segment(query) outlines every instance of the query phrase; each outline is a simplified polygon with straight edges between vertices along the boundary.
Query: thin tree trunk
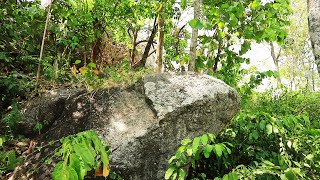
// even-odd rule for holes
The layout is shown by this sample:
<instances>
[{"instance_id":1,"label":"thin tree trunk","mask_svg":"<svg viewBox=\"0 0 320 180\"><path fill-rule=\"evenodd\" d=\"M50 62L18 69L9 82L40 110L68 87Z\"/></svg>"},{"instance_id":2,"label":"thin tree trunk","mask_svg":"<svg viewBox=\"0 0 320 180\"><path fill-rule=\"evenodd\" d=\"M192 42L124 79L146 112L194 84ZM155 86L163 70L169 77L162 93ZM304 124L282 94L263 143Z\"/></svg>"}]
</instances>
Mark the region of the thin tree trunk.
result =
<instances>
[{"instance_id":1,"label":"thin tree trunk","mask_svg":"<svg viewBox=\"0 0 320 180\"><path fill-rule=\"evenodd\" d=\"M270 42L271 51L271 55L277 71L278 72L277 81L277 86L278 88L280 84L281 86L281 79L279 69L279 60L281 49L280 50L276 56L273 42Z\"/></svg>"},{"instance_id":2,"label":"thin tree trunk","mask_svg":"<svg viewBox=\"0 0 320 180\"><path fill-rule=\"evenodd\" d=\"M138 31L136 29L132 29L133 36L132 43L133 48L131 52L130 59L131 57L131 67L133 67L135 63L135 59L136 51L137 43L136 43L138 35Z\"/></svg>"},{"instance_id":3,"label":"thin tree trunk","mask_svg":"<svg viewBox=\"0 0 320 180\"><path fill-rule=\"evenodd\" d=\"M48 24L51 13L51 6L53 2L53 0L49 5L48 9L48 13L47 14L45 26L43 34L41 47L39 59L39 62L37 70L36 79L37 84L40 76L41 66L41 61L42 59L44 46L46 34Z\"/></svg>"},{"instance_id":4,"label":"thin tree trunk","mask_svg":"<svg viewBox=\"0 0 320 180\"><path fill-rule=\"evenodd\" d=\"M164 17L165 3L163 3L160 8L159 14L158 17L158 42L156 54L156 61L157 65L156 72L160 73L162 69L162 61L163 51L164 33Z\"/></svg>"},{"instance_id":5,"label":"thin tree trunk","mask_svg":"<svg viewBox=\"0 0 320 180\"><path fill-rule=\"evenodd\" d=\"M320 74L320 31L320 0L308 0L308 9L309 15L308 19L309 27L309 33L311 41L313 51L315 59L315 62L317 66L318 73Z\"/></svg>"},{"instance_id":6,"label":"thin tree trunk","mask_svg":"<svg viewBox=\"0 0 320 180\"><path fill-rule=\"evenodd\" d=\"M196 27L195 26L192 30L192 34L190 48L190 59L188 67L188 71L195 71L195 64L197 56L196 55L197 42L198 34L198 28ZM201 0L194 0L194 18L195 20L199 20L200 18L200 12Z\"/></svg>"},{"instance_id":7,"label":"thin tree trunk","mask_svg":"<svg viewBox=\"0 0 320 180\"><path fill-rule=\"evenodd\" d=\"M154 38L157 30L157 17L154 21L154 23L152 31L149 38L146 46L142 57L140 61L138 66L144 67L146 63L148 56L149 58L149 53L152 45L153 43Z\"/></svg>"}]
</instances>

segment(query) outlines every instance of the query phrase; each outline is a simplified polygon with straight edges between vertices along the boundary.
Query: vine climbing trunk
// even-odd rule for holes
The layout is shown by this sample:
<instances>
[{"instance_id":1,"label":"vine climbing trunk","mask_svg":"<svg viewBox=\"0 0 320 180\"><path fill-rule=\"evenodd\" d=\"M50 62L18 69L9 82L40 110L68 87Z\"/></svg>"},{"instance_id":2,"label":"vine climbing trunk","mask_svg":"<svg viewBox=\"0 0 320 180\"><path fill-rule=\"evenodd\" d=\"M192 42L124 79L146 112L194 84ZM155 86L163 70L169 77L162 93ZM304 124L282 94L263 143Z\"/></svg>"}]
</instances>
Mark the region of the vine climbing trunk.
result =
<instances>
[{"instance_id":1,"label":"vine climbing trunk","mask_svg":"<svg viewBox=\"0 0 320 180\"><path fill-rule=\"evenodd\" d=\"M190 48L190 59L188 67L188 71L195 71L195 67L196 57L197 40L198 36L198 29L199 28L196 27L192 28L192 34ZM200 12L201 0L194 0L194 19L198 21L200 18Z\"/></svg>"},{"instance_id":2,"label":"vine climbing trunk","mask_svg":"<svg viewBox=\"0 0 320 180\"><path fill-rule=\"evenodd\" d=\"M309 19L308 17L309 25L309 31L312 47L315 58L315 62L317 66L318 73L320 74L320 0L308 0L308 5Z\"/></svg>"},{"instance_id":3,"label":"vine climbing trunk","mask_svg":"<svg viewBox=\"0 0 320 180\"><path fill-rule=\"evenodd\" d=\"M158 19L158 43L156 53L156 61L157 65L156 72L160 73L162 69L162 59L163 53L164 35L164 18L165 14L164 13L165 7L165 3L164 3L159 6L161 6L159 10Z\"/></svg>"}]
</instances>

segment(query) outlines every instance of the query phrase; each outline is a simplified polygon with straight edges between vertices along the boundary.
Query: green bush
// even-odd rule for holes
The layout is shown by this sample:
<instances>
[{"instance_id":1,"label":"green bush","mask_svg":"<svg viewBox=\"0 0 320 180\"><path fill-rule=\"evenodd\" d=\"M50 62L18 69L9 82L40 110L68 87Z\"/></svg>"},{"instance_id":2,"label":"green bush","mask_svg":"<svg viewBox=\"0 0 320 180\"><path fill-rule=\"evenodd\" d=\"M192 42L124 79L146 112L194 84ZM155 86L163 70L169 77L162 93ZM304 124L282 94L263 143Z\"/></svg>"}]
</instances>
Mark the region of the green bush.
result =
<instances>
[{"instance_id":1,"label":"green bush","mask_svg":"<svg viewBox=\"0 0 320 180\"><path fill-rule=\"evenodd\" d=\"M2 121L6 126L7 129L6 130L7 133L12 133L17 127L17 123L22 120L23 116L20 111L18 107L17 103L13 103L12 106L11 112L10 112L3 117Z\"/></svg>"},{"instance_id":2,"label":"green bush","mask_svg":"<svg viewBox=\"0 0 320 180\"><path fill-rule=\"evenodd\" d=\"M109 156L111 153L109 146L104 144L94 131L90 130L91 131L86 131L73 135L63 138L60 140L62 144L60 148L55 155L61 157L62 161L58 162L54 169L52 173L53 180L83 180L89 171L95 170L95 172L101 171L99 176L107 177L110 179L121 179L118 175L113 172L110 172L109 163Z\"/></svg>"},{"instance_id":3,"label":"green bush","mask_svg":"<svg viewBox=\"0 0 320 180\"><path fill-rule=\"evenodd\" d=\"M283 92L279 97L272 96L271 92L263 94L256 94L252 100L248 102L240 112L233 120L230 125L221 132L214 141L208 142L207 146L215 146L220 143L229 144L230 153L225 154L225 156L217 156L215 151L211 151L210 154L201 153L196 156L192 153L190 158L195 160L188 171L187 179L246 179L320 179L320 123L319 114L320 106L319 102L320 98L320 93ZM176 161L169 160L171 170L177 166ZM198 137L189 143L194 144ZM180 151L180 147L177 152Z\"/></svg>"}]
</instances>

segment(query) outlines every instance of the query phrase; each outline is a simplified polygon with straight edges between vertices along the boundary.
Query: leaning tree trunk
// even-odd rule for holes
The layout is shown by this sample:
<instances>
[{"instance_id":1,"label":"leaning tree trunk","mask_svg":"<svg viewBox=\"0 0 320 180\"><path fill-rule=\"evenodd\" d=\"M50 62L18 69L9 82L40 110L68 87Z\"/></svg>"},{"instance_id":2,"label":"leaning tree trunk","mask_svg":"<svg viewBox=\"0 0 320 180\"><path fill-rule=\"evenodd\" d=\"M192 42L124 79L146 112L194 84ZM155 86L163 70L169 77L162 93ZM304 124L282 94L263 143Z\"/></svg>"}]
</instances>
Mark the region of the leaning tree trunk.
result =
<instances>
[{"instance_id":1,"label":"leaning tree trunk","mask_svg":"<svg viewBox=\"0 0 320 180\"><path fill-rule=\"evenodd\" d=\"M320 0L308 0L308 4L309 18L308 17L309 23L309 32L311 40L313 51L315 58L315 63L317 64L317 68L319 75L320 73Z\"/></svg>"}]
</instances>

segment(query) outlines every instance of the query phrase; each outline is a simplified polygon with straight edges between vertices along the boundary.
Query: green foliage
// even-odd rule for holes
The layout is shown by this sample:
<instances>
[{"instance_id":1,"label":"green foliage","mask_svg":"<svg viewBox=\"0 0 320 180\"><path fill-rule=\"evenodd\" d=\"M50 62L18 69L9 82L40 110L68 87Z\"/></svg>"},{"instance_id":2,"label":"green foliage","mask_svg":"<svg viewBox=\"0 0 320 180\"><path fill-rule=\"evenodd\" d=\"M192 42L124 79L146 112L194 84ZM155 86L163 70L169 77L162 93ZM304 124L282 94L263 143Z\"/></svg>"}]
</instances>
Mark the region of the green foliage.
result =
<instances>
[{"instance_id":1,"label":"green foliage","mask_svg":"<svg viewBox=\"0 0 320 180\"><path fill-rule=\"evenodd\" d=\"M33 131L38 132L40 135L41 129L42 131L43 125L41 123L37 122L36 123L33 128Z\"/></svg>"},{"instance_id":2,"label":"green foliage","mask_svg":"<svg viewBox=\"0 0 320 180\"><path fill-rule=\"evenodd\" d=\"M271 1L271 2L264 3L259 0L255 0L253 1L203 1L203 10L204 16L202 24L204 24L204 28L208 30L214 30L213 35L204 35L199 37L202 48L208 50L208 53L200 55L196 64L200 70L205 70L209 73L223 80L230 85L234 87L236 86L244 72L241 68L241 63L248 62L250 61L242 56L251 49L251 42L276 41L282 45L287 34L286 26L289 24L288 17L291 13L291 9L288 0L283 0L280 2ZM239 50L235 50L234 46L240 46Z\"/></svg>"},{"instance_id":3,"label":"green foliage","mask_svg":"<svg viewBox=\"0 0 320 180\"><path fill-rule=\"evenodd\" d=\"M13 150L7 151L3 151L3 146L6 140L6 137L4 136L0 136L0 149L2 149L0 152L0 178L1 178L4 172L9 171L13 171L17 165L18 166L22 162L22 158L16 156L16 152Z\"/></svg>"},{"instance_id":4,"label":"green foliage","mask_svg":"<svg viewBox=\"0 0 320 180\"><path fill-rule=\"evenodd\" d=\"M0 71L0 98L1 96L0 103L0 113L2 109L7 107L12 104L16 100L20 99L24 99L24 97L34 89L34 84L29 76L28 76L24 74L13 71L13 72L6 74L2 74Z\"/></svg>"},{"instance_id":5,"label":"green foliage","mask_svg":"<svg viewBox=\"0 0 320 180\"><path fill-rule=\"evenodd\" d=\"M203 157L208 158L212 155L216 155L215 156L222 159L226 159L231 152L230 148L232 144L228 143L215 143L215 136L209 133L203 135L199 137L194 138L193 140L189 139L185 139L181 141L181 145L176 152L175 156L171 157L169 161L170 166L165 175L165 179L184 179L188 175L187 170L190 164L194 168L196 168L196 163L200 158L200 156L205 156Z\"/></svg>"},{"instance_id":6,"label":"green foliage","mask_svg":"<svg viewBox=\"0 0 320 180\"><path fill-rule=\"evenodd\" d=\"M55 155L61 157L63 161L59 162L56 166L52 173L53 180L80 180L84 179L88 172L92 170L101 170L104 177L108 177L110 173L109 164L109 156L111 152L108 146L102 142L94 131L85 131L72 136L61 139L62 146Z\"/></svg>"},{"instance_id":7,"label":"green foliage","mask_svg":"<svg viewBox=\"0 0 320 180\"><path fill-rule=\"evenodd\" d=\"M13 150L9 150L11 151L3 152L1 150L0 154L0 178L2 173L1 172L11 170L9 171L13 171L15 168L15 167L19 165L22 161L21 157L17 157L16 154L17 153Z\"/></svg>"},{"instance_id":8,"label":"green foliage","mask_svg":"<svg viewBox=\"0 0 320 180\"><path fill-rule=\"evenodd\" d=\"M16 70L27 72L32 71L35 65L37 59L34 57L35 53L40 51L39 42L41 42L41 36L43 31L44 25L44 18L45 20L44 12L39 6L39 2L32 2L24 1L20 3L0 3L0 32L1 36L0 47L0 73L7 71Z\"/></svg>"},{"instance_id":9,"label":"green foliage","mask_svg":"<svg viewBox=\"0 0 320 180\"><path fill-rule=\"evenodd\" d=\"M220 133L215 140L214 143L218 144L222 142L229 145L228 157L216 150L214 152L215 156L210 155L209 151L199 149L195 152L201 151L191 164L189 171L186 171L188 165L184 164L185 172L188 172L187 179L275 179L320 179L320 134L319 103L314 103L320 99L320 93L307 93L285 92L277 97L273 96L269 93L261 94L253 96L253 100L249 101L244 105L244 109L235 117L229 126ZM205 146L206 138L198 137L193 140L184 140L183 143L189 143L190 155L194 155L192 152L196 147ZM181 149L179 147L174 158L170 159L170 170L167 171L167 175L171 175L179 169L174 165L177 154L179 158ZM186 162L186 158L181 162Z\"/></svg>"},{"instance_id":10,"label":"green foliage","mask_svg":"<svg viewBox=\"0 0 320 180\"><path fill-rule=\"evenodd\" d=\"M255 93L252 97L256 101L251 101L251 105L250 103L245 104L245 109L253 107L258 111L269 113L273 116L295 115L303 115L306 113L309 117L309 118L313 120L313 123L317 123L319 121L320 107L319 109L320 94L319 92L297 91L289 91L286 89L280 89L266 92L263 94Z\"/></svg>"},{"instance_id":11,"label":"green foliage","mask_svg":"<svg viewBox=\"0 0 320 180\"><path fill-rule=\"evenodd\" d=\"M260 72L258 71L253 74L250 75L250 78L248 82L246 82L242 85L241 86L239 85L235 87L240 94L241 96L241 101L243 105L248 99L249 101L253 92L254 94L254 88L255 88L262 84L262 80L266 78L276 77L277 75L277 73L273 71L269 70L268 71L262 72Z\"/></svg>"},{"instance_id":12,"label":"green foliage","mask_svg":"<svg viewBox=\"0 0 320 180\"><path fill-rule=\"evenodd\" d=\"M21 121L23 116L20 111L18 107L17 103L13 103L12 106L11 112L10 112L4 116L2 120L6 126L7 128L7 132L11 132L15 130L17 127L18 122Z\"/></svg>"}]
</instances>

